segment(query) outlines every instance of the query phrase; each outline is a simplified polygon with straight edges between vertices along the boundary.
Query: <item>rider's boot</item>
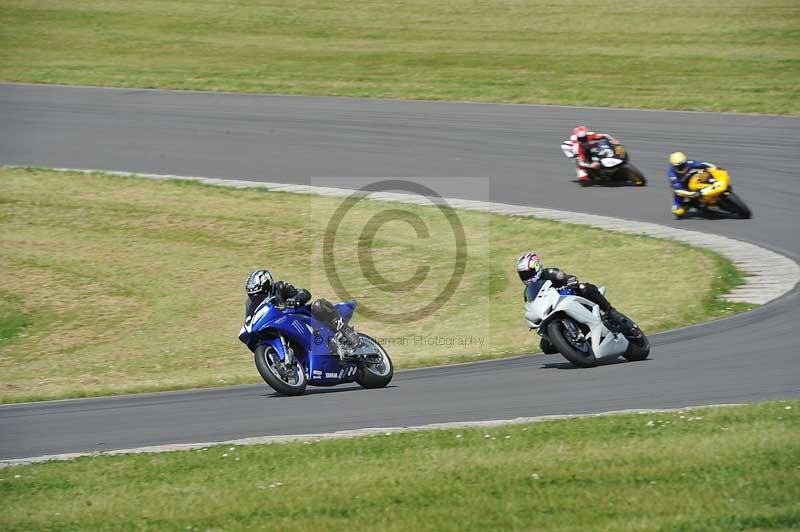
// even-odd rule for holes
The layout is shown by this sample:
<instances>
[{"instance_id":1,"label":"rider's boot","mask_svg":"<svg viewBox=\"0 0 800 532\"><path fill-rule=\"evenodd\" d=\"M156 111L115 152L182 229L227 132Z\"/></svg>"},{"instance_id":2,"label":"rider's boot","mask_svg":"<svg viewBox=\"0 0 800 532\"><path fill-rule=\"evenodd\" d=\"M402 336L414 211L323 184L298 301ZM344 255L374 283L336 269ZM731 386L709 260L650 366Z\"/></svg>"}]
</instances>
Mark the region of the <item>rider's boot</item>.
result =
<instances>
[{"instance_id":1,"label":"rider's boot","mask_svg":"<svg viewBox=\"0 0 800 532\"><path fill-rule=\"evenodd\" d=\"M623 314L616 309L612 307L605 313L607 317L621 328L623 332L628 333L633 332L636 327L635 323L631 321L628 317Z\"/></svg>"},{"instance_id":2,"label":"rider's boot","mask_svg":"<svg viewBox=\"0 0 800 532\"><path fill-rule=\"evenodd\" d=\"M345 323L343 319L339 318L335 324L337 339L341 341L349 347L354 348L358 346L360 342L358 335L353 327Z\"/></svg>"},{"instance_id":3,"label":"rider's boot","mask_svg":"<svg viewBox=\"0 0 800 532\"><path fill-rule=\"evenodd\" d=\"M545 354L554 354L559 352L550 342L543 338L540 341L540 347L541 351Z\"/></svg>"},{"instance_id":4,"label":"rider's boot","mask_svg":"<svg viewBox=\"0 0 800 532\"><path fill-rule=\"evenodd\" d=\"M578 167L576 171L579 184L584 187L591 186L593 182L592 178L588 174L584 168Z\"/></svg>"}]
</instances>

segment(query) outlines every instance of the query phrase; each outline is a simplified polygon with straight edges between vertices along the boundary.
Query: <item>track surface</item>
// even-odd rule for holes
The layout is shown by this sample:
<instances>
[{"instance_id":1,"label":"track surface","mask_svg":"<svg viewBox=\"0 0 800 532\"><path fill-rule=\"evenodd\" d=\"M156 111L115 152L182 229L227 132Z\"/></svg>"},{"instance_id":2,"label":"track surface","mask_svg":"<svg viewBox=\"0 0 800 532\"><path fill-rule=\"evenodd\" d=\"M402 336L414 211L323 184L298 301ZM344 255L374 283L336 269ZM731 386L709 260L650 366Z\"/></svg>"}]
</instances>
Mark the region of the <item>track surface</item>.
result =
<instances>
[{"instance_id":1,"label":"track surface","mask_svg":"<svg viewBox=\"0 0 800 532\"><path fill-rule=\"evenodd\" d=\"M549 107L291 97L10 85L0 85L0 162L7 164L107 169L309 184L311 176L401 177L406 176L485 176L491 180L491 198L461 189L457 180L434 180L437 190L447 195L609 215L716 233L753 242L798 259L800 252L797 161L800 118ZM368 391L348 386L315 390L301 398L276 398L265 385L0 407L0 459L258 436L555 414L752 401L800 396L800 372L795 365L798 349L793 334L799 297L797 290L752 313L654 337L653 360L575 371L559 357L525 357L481 364L400 372L389 389ZM753 220L670 220L669 195L663 176L665 155L677 148L721 164L731 170L735 189L755 211ZM637 165L652 179L650 187L576 189L571 163L562 157L557 144L577 121L622 138ZM693 297L689 279L686 287L676 287L676 297Z\"/></svg>"}]
</instances>

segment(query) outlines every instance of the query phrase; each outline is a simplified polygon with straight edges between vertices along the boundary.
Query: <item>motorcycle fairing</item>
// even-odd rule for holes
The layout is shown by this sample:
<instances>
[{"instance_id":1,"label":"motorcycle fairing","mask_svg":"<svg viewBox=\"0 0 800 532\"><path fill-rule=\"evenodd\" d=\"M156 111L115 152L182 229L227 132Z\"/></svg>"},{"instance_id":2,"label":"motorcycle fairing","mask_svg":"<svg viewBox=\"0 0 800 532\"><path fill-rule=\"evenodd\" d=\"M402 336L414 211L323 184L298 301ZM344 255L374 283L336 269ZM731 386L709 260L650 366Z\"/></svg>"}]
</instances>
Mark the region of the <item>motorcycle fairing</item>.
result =
<instances>
[{"instance_id":1,"label":"motorcycle fairing","mask_svg":"<svg viewBox=\"0 0 800 532\"><path fill-rule=\"evenodd\" d=\"M335 307L342 317L345 322L349 322L356 308L357 304L357 300L352 300L344 302L335 305Z\"/></svg>"},{"instance_id":2,"label":"motorcycle fairing","mask_svg":"<svg viewBox=\"0 0 800 532\"><path fill-rule=\"evenodd\" d=\"M546 330L547 325L561 315L567 315L580 324L585 324L589 329L587 336L591 341L592 351L597 359L620 356L627 351L628 341L624 335L611 332L603 323L599 306L585 298L574 295L562 295L552 288L551 281L547 281L543 284L535 300L525 303L525 315L528 325L541 331Z\"/></svg>"},{"instance_id":3,"label":"motorcycle fairing","mask_svg":"<svg viewBox=\"0 0 800 532\"><path fill-rule=\"evenodd\" d=\"M605 168L614 168L624 163L625 161L621 159L613 157L608 157L600 159L601 165Z\"/></svg>"},{"instance_id":4,"label":"motorcycle fairing","mask_svg":"<svg viewBox=\"0 0 800 532\"><path fill-rule=\"evenodd\" d=\"M292 346L292 355L298 359L304 368L309 385L328 386L354 381L358 366L353 362L341 363L340 357L331 353L328 343L336 334L328 326L317 321L306 306L295 309L288 308L281 310L273 306L271 301L264 301L255 311L249 324L245 323L240 334L240 339L254 350L256 346L266 343L274 347L281 360L286 360L286 340ZM351 317L356 305L355 300L335 305L346 320Z\"/></svg>"},{"instance_id":5,"label":"motorcycle fairing","mask_svg":"<svg viewBox=\"0 0 800 532\"><path fill-rule=\"evenodd\" d=\"M729 174L726 170L719 168L710 168L696 173L695 173L688 179L687 188L691 191L699 191L703 198L703 202L709 205L716 204L719 199L724 193L730 189L730 178Z\"/></svg>"}]
</instances>

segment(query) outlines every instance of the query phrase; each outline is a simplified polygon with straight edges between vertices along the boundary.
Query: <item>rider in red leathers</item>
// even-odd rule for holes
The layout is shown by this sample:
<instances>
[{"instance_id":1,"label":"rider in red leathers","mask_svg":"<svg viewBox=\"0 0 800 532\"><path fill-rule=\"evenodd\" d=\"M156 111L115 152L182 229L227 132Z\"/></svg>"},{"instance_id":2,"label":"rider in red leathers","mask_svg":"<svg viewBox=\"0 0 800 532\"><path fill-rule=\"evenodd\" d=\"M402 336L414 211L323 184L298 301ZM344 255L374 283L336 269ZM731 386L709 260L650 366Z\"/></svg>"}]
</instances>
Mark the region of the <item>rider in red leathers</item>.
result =
<instances>
[{"instance_id":1,"label":"rider in red leathers","mask_svg":"<svg viewBox=\"0 0 800 532\"><path fill-rule=\"evenodd\" d=\"M596 161L592 162L592 157L590 149L592 144L600 140L607 139L613 145L620 144L615 138L606 134L591 132L585 125L578 125L574 129L570 139L572 143L572 150L576 157L577 170L577 176L580 184L585 185L591 184L591 179L587 171L589 169L596 169L600 168L600 163Z\"/></svg>"}]
</instances>

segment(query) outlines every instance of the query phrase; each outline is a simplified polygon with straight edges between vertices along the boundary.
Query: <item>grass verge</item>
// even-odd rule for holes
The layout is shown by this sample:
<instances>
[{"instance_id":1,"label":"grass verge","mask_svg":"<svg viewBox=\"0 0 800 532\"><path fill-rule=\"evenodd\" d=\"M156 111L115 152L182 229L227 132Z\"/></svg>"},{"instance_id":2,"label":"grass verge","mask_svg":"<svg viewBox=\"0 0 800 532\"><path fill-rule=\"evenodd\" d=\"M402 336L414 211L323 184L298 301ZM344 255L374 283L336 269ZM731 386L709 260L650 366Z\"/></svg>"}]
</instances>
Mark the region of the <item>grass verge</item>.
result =
<instances>
[{"instance_id":1,"label":"grass verge","mask_svg":"<svg viewBox=\"0 0 800 532\"><path fill-rule=\"evenodd\" d=\"M109 2L105 0L3 0L0 4L0 79L11 81L298 94L537 103L797 114L800 110L800 32L800 5L794 0L709 0L701 5L691 0L660 3L643 0L625 0L612 4L575 0L557 3L538 0L526 2L447 0L433 4L424 0L397 2L379 0L351 3L328 0L282 2L210 0L145 0L134 2Z\"/></svg>"},{"instance_id":2,"label":"grass verge","mask_svg":"<svg viewBox=\"0 0 800 532\"><path fill-rule=\"evenodd\" d=\"M322 255L322 235L342 199L151 180L28 169L0 169L0 283L2 336L0 343L0 401L7 402L259 382L248 351L236 338L243 317L243 281L251 270L268 265L276 277L310 289L315 296L337 300ZM515 258L533 245L547 263L607 287L610 300L650 332L706 320L749 308L716 300L718 292L738 282L731 264L716 255L671 242L546 221L458 211L468 251L463 276L440 309L419 312L411 322L393 323L363 314L365 308L415 310L436 299L451 276L455 246L449 222L436 208L363 200L342 221L334 250L337 272L347 290L358 298L361 310L354 322L357 328L380 339L401 368L494 358L538 350L538 337L525 328L522 316L521 285L516 277ZM423 239L411 223L380 218L397 211L420 220L430 233ZM672 287L691 277L697 298L672 298ZM369 258L381 277L362 273ZM367 246L357 246L370 226L374 234ZM624 263L626 267L609 276L609 264ZM670 257L654 263L652 256ZM423 267L424 275L412 283ZM639 289L645 279L648 291Z\"/></svg>"},{"instance_id":3,"label":"grass verge","mask_svg":"<svg viewBox=\"0 0 800 532\"><path fill-rule=\"evenodd\" d=\"M388 434L355 439L237 447L219 446L201 450L153 455L97 456L0 470L0 526L5 530L115 530L119 529L200 530L307 530L314 527L329 530L550 530L679 531L788 530L800 527L800 401L780 401L753 405L656 414L639 414L573 419L485 429L465 429Z\"/></svg>"}]
</instances>

